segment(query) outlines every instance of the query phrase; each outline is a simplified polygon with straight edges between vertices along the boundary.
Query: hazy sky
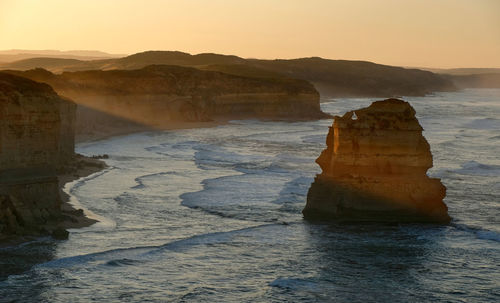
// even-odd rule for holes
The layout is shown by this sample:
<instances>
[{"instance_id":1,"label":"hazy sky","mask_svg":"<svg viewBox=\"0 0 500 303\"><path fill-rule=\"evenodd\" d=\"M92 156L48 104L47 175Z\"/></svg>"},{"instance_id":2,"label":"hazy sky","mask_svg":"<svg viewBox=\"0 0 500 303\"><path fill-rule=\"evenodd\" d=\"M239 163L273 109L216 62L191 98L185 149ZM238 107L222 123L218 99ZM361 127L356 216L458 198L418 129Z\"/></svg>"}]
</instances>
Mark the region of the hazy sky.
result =
<instances>
[{"instance_id":1,"label":"hazy sky","mask_svg":"<svg viewBox=\"0 0 500 303\"><path fill-rule=\"evenodd\" d=\"M0 49L19 49L100 50L115 53L133 53L146 50L179 50L193 53L212 52L259 58L288 58L318 56L335 59L354 59L394 65L432 67L500 67L500 0L177 0L0 0Z\"/></svg>"}]
</instances>

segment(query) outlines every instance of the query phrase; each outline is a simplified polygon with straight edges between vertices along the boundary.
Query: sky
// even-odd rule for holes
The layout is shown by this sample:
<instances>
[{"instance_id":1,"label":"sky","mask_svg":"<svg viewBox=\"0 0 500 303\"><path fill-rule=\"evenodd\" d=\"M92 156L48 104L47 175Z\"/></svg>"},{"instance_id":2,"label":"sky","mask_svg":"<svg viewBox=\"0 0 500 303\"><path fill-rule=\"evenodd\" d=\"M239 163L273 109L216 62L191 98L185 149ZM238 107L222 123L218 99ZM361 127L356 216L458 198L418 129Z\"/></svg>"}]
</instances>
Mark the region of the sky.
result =
<instances>
[{"instance_id":1,"label":"sky","mask_svg":"<svg viewBox=\"0 0 500 303\"><path fill-rule=\"evenodd\" d=\"M318 56L333 59L365 60L383 64L403 66L444 68L463 67L500 67L500 0L0 0L0 50L21 49L96 50L113 53L130 54L147 50L177 50L195 54L209 52L235 55L247 58L292 58Z\"/></svg>"}]
</instances>

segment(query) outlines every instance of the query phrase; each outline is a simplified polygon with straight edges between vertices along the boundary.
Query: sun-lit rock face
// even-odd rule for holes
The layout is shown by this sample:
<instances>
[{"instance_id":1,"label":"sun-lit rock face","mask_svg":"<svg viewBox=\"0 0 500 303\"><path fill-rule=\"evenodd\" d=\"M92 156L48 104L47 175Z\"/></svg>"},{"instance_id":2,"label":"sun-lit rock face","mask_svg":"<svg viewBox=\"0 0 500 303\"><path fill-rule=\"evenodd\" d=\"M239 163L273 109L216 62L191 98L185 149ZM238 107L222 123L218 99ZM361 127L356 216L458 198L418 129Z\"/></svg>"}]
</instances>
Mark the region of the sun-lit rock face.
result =
<instances>
[{"instance_id":1,"label":"sun-lit rock face","mask_svg":"<svg viewBox=\"0 0 500 303\"><path fill-rule=\"evenodd\" d=\"M46 228L48 223L57 221L60 216L60 199L56 171L74 156L74 121L75 105L57 95L50 86L12 75L0 73L0 234L36 234L42 228Z\"/></svg>"},{"instance_id":2,"label":"sun-lit rock face","mask_svg":"<svg viewBox=\"0 0 500 303\"><path fill-rule=\"evenodd\" d=\"M256 118L294 120L309 120L330 117L320 110L320 96L312 84L306 81L296 79L238 76L215 71L203 70L188 67L159 65L152 65L136 70L94 70L75 72L67 72L57 75L42 69L37 69L24 72L8 71L11 73L51 85L62 96L66 96L81 105L144 125L162 129L176 122L203 122L217 120Z\"/></svg>"},{"instance_id":3,"label":"sun-lit rock face","mask_svg":"<svg viewBox=\"0 0 500 303\"><path fill-rule=\"evenodd\" d=\"M308 193L307 204L303 212L305 218L332 219L342 221L420 222L448 222L450 218L447 213L447 207L443 202L446 190L439 179L427 177L426 171L432 167L432 157L429 144L422 134L422 128L415 116L415 111L408 102L396 99L389 99L372 103L369 107L349 112L342 117L336 116L326 140L327 147L316 161L322 169L322 173L317 175Z\"/></svg>"}]
</instances>

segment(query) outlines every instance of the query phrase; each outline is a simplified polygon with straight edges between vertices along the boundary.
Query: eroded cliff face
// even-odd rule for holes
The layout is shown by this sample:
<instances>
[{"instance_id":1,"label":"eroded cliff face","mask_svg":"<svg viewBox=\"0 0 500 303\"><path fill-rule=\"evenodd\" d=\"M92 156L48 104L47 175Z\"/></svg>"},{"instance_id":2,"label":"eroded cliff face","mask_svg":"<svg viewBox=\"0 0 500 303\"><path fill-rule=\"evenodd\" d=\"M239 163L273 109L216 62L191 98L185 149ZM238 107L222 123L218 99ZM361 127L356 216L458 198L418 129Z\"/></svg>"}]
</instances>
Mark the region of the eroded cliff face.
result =
<instances>
[{"instance_id":1,"label":"eroded cliff face","mask_svg":"<svg viewBox=\"0 0 500 303\"><path fill-rule=\"evenodd\" d=\"M56 171L66 164L74 155L74 121L75 105L57 95L50 86L12 75L0 73L0 235L18 234L36 234L55 227L61 213L60 208L61 202Z\"/></svg>"},{"instance_id":2,"label":"eroded cliff face","mask_svg":"<svg viewBox=\"0 0 500 303\"><path fill-rule=\"evenodd\" d=\"M349 112L342 117L336 116L327 138L327 147L316 161L322 169L322 173L317 175L308 193L307 204L303 212L305 218L318 218L345 221L419 222L448 222L450 218L447 213L447 208L443 201L446 189L437 178L429 178L426 174L427 170L432 167L432 157L429 144L422 135L422 128L415 116L415 110L406 102L396 99L373 102L369 107Z\"/></svg>"},{"instance_id":3,"label":"eroded cliff face","mask_svg":"<svg viewBox=\"0 0 500 303\"><path fill-rule=\"evenodd\" d=\"M318 93L312 84L306 81L293 79L248 77L178 66L154 65L137 70L124 70L68 72L58 75L40 69L23 72L9 71L37 81L48 83L61 95L68 97L83 106L90 108L135 122L159 128L168 126L173 122L193 122L208 121L216 119L253 118L282 119L316 119L330 117L321 112Z\"/></svg>"}]
</instances>

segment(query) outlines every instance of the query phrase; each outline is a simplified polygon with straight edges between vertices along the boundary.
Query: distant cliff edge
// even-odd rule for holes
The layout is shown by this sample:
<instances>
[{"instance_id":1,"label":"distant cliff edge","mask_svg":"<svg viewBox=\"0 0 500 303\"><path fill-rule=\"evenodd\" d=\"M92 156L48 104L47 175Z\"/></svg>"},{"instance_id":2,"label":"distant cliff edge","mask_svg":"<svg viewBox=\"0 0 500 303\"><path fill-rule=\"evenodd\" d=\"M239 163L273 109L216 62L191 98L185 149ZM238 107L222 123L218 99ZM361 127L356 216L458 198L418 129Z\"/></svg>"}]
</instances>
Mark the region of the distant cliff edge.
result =
<instances>
[{"instance_id":1,"label":"distant cliff edge","mask_svg":"<svg viewBox=\"0 0 500 303\"><path fill-rule=\"evenodd\" d=\"M207 53L194 55L177 51L146 51L125 57L102 60L73 60L53 58L33 58L0 65L0 69L27 70L37 68L43 68L56 73L67 71L102 70L131 70L140 69L150 65L169 65L186 66L204 70L220 71L229 74L250 77L277 78L290 78L306 80L314 84L323 97L384 97L407 96L420 96L438 91L453 91L457 89L451 80L444 76L429 71L391 66L364 61L342 60L334 60L315 57L306 58L269 60L253 59L246 59L236 56Z\"/></svg>"},{"instance_id":2,"label":"distant cliff edge","mask_svg":"<svg viewBox=\"0 0 500 303\"><path fill-rule=\"evenodd\" d=\"M258 78L233 75L215 71L210 71L178 66L153 65L136 70L124 70L67 72L57 75L42 69L29 70L24 72L14 71L9 72L41 82L48 83L61 95L70 98L80 105L89 108L140 124L158 128L166 127L177 122L200 122L218 119L258 118L267 119L304 120L331 117L320 110L319 94L311 84L303 80L280 78Z\"/></svg>"}]
</instances>

